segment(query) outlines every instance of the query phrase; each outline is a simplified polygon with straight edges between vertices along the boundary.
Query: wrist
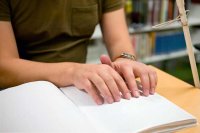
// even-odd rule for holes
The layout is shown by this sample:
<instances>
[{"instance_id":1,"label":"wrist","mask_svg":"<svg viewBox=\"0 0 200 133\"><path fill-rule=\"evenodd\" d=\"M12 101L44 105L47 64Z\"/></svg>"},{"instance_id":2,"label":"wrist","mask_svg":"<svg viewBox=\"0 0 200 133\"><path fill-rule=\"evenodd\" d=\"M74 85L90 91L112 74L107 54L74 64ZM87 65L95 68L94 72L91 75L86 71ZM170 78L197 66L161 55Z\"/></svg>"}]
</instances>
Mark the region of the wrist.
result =
<instances>
[{"instance_id":1,"label":"wrist","mask_svg":"<svg viewBox=\"0 0 200 133\"><path fill-rule=\"evenodd\" d=\"M56 86L63 87L68 86L73 84L73 80L72 78L75 71L76 67L75 67L77 63L59 63L57 64L58 63L54 64L53 63L52 68L48 76L50 82L54 83Z\"/></svg>"},{"instance_id":2,"label":"wrist","mask_svg":"<svg viewBox=\"0 0 200 133\"><path fill-rule=\"evenodd\" d=\"M114 58L114 62L115 61L120 58L126 59L130 60L135 61L137 60L135 55L133 54L131 54L124 52L122 53L118 56L119 57Z\"/></svg>"}]
</instances>

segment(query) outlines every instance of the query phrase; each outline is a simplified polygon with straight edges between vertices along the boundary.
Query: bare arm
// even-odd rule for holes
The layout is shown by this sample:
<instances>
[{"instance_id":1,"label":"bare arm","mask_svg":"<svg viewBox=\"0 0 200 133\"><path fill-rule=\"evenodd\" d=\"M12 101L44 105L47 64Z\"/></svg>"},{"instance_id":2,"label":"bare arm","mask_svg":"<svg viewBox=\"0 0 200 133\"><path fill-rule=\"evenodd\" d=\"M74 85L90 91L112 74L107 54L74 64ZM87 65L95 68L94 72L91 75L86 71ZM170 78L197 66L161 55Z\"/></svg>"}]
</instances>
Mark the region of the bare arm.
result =
<instances>
[{"instance_id":1,"label":"bare arm","mask_svg":"<svg viewBox=\"0 0 200 133\"><path fill-rule=\"evenodd\" d=\"M67 80L63 83L59 80L61 80L61 73L67 73L64 75L68 75L70 76L72 72L74 67L71 67L75 64L65 63L42 63L25 60L19 58L19 56L17 48L16 43L11 24L10 22L0 22L0 76L0 87L8 87L16 85L27 82L39 80L47 80L52 82L59 86L66 86L72 84L72 81L68 80ZM71 79L66 76L65 78L67 79Z\"/></svg>"},{"instance_id":2,"label":"bare arm","mask_svg":"<svg viewBox=\"0 0 200 133\"><path fill-rule=\"evenodd\" d=\"M41 80L46 80L51 82L55 84L60 87L64 86L75 85L77 88L82 89L89 93L97 104L102 104L104 98L108 103L112 103L121 99L121 92L125 98L130 99L129 93L128 89L123 81L122 77L112 68L110 66L102 64L87 64L71 63L67 62L63 63L43 63L25 60L20 58L18 52L16 43L11 23L7 22L0 21L0 88L5 88L13 86L32 81Z\"/></svg>"},{"instance_id":3,"label":"bare arm","mask_svg":"<svg viewBox=\"0 0 200 133\"><path fill-rule=\"evenodd\" d=\"M119 58L120 54L124 52L134 55L134 51L130 40L125 20L124 11L125 10L121 9L116 11L107 13L104 14L102 20L101 25L105 42L109 53L113 62L112 64L108 57L101 57L101 59L102 63L111 65L118 73L122 75L123 79L124 78L128 85L129 90L131 91L133 96L137 97L139 96L138 89L135 79L138 76L141 80L143 88L143 94L147 96L154 93L155 91L156 86L157 82L157 77L156 72L144 64L136 61L132 61L127 59Z\"/></svg>"},{"instance_id":4,"label":"bare arm","mask_svg":"<svg viewBox=\"0 0 200 133\"><path fill-rule=\"evenodd\" d=\"M132 54L134 54L133 46L132 46L129 35L126 23L123 9L121 9L116 11L104 14L103 17L101 24L104 40L106 43L107 48L108 46L108 51L110 55L112 60L116 59L122 52L126 52Z\"/></svg>"}]
</instances>

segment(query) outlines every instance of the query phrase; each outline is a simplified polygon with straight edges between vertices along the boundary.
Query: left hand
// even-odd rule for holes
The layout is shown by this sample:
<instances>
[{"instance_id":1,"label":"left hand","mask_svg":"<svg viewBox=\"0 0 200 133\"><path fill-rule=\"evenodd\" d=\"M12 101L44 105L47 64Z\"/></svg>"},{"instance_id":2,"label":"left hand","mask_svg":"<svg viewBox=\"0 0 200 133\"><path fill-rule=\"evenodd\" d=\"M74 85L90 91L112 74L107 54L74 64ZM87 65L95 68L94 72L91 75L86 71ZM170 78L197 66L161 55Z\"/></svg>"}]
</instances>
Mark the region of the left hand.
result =
<instances>
[{"instance_id":1,"label":"left hand","mask_svg":"<svg viewBox=\"0 0 200 133\"><path fill-rule=\"evenodd\" d=\"M102 55L100 58L102 64L106 64L109 65L119 73L123 78L127 84L128 87L134 97L139 97L140 95L138 87L137 88L136 78L139 77L141 81L143 95L148 96L149 94L153 94L155 93L155 89L157 85L157 76L156 72L146 65L137 61L133 61L129 59L121 58L116 59L113 63L110 58L106 55Z\"/></svg>"}]
</instances>

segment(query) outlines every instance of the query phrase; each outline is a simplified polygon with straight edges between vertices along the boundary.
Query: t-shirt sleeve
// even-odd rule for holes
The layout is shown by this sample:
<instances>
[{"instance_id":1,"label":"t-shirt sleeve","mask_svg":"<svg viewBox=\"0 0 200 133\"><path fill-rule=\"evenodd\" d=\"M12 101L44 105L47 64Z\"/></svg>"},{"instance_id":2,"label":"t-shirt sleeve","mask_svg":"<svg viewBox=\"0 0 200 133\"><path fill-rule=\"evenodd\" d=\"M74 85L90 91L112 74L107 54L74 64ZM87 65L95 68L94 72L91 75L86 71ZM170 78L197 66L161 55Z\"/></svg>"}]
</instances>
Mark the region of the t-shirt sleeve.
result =
<instances>
[{"instance_id":1,"label":"t-shirt sleeve","mask_svg":"<svg viewBox=\"0 0 200 133\"><path fill-rule=\"evenodd\" d=\"M104 13L116 10L124 7L125 0L103 0L103 13Z\"/></svg>"},{"instance_id":2,"label":"t-shirt sleeve","mask_svg":"<svg viewBox=\"0 0 200 133\"><path fill-rule=\"evenodd\" d=\"M10 12L10 8L8 0L0 0L0 21L10 21L11 19Z\"/></svg>"}]
</instances>

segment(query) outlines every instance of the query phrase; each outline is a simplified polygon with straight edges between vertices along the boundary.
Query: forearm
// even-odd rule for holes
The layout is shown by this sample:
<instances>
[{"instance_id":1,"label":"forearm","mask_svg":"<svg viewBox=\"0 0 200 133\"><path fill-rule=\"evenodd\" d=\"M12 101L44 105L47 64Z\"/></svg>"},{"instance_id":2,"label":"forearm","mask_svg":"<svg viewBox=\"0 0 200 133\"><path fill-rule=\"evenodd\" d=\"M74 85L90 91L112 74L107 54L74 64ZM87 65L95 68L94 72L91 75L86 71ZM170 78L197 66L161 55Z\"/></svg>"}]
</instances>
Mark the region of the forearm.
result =
<instances>
[{"instance_id":1,"label":"forearm","mask_svg":"<svg viewBox=\"0 0 200 133\"><path fill-rule=\"evenodd\" d=\"M74 73L74 70L78 67L82 67L82 65L77 63L43 63L31 61L20 59L14 34L11 22L4 21L0 21L0 88L5 88L13 86L32 81L42 80L46 80L52 82L56 85L60 87L63 86L67 86L73 84L72 77Z\"/></svg>"},{"instance_id":2,"label":"forearm","mask_svg":"<svg viewBox=\"0 0 200 133\"><path fill-rule=\"evenodd\" d=\"M121 9L119 10L114 12L108 13L103 15L103 19L101 25L102 23L102 29L104 37L104 41L105 41L108 51L112 59L113 60L121 54L121 53L126 52L130 54L134 54L134 50L132 45L131 42L128 31L127 26L125 20L124 12L123 9Z\"/></svg>"},{"instance_id":3,"label":"forearm","mask_svg":"<svg viewBox=\"0 0 200 133\"><path fill-rule=\"evenodd\" d=\"M0 61L0 88L5 88L13 86L32 81L36 81L41 80L49 81L53 83L58 86L67 86L72 84L71 76L72 76L73 71L75 63L43 63L30 61L16 58L12 58L14 59L5 59ZM66 80L64 81L60 81L64 79ZM64 78L62 77L65 76Z\"/></svg>"},{"instance_id":4,"label":"forearm","mask_svg":"<svg viewBox=\"0 0 200 133\"><path fill-rule=\"evenodd\" d=\"M125 38L121 38L117 39L114 39L106 41L105 41L107 45L107 48L109 52L109 56L110 55L112 60L114 60L122 54L123 52L128 53L134 55L135 55L133 46L132 45L129 39L130 38L124 39ZM112 42L109 42L110 41Z\"/></svg>"}]
</instances>

